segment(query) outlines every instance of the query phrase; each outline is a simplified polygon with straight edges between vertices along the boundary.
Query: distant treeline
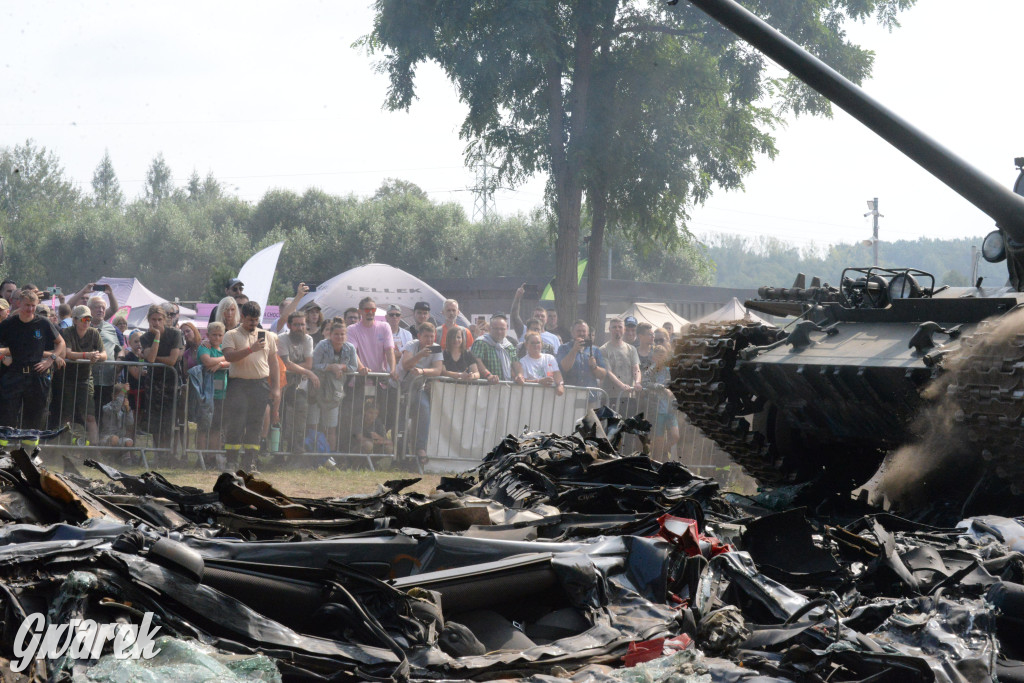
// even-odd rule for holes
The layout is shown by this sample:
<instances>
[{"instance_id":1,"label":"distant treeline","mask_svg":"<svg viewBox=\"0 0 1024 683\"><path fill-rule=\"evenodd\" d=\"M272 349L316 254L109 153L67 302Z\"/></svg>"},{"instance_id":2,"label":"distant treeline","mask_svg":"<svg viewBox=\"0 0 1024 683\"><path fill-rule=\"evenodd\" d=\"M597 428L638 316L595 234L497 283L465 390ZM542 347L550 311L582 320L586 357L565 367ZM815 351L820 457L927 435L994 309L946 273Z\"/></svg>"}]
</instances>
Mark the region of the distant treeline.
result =
<instances>
[{"instance_id":1,"label":"distant treeline","mask_svg":"<svg viewBox=\"0 0 1024 683\"><path fill-rule=\"evenodd\" d=\"M814 275L833 285L838 283L844 268L854 266L869 266L873 264L872 247L858 244L840 244L818 249L801 249L771 237L749 238L723 235L705 239L707 256L715 265L714 283L719 286L754 288L764 285L790 286L798 272L805 273L809 281ZM913 267L934 274L937 285L968 286L971 273L971 246L981 246L981 237L943 240L935 239L904 240L879 243L879 265L886 267ZM1005 264L990 264L982 260L979 266L979 273L988 285L1005 283L1007 276Z\"/></svg>"},{"instance_id":2,"label":"distant treeline","mask_svg":"<svg viewBox=\"0 0 1024 683\"><path fill-rule=\"evenodd\" d=\"M202 179L195 172L180 186L160 154L149 168L143 197L125 199L108 155L97 166L90 193L68 180L56 155L31 143L0 149L0 230L8 251L0 272L20 283L61 286L66 291L102 276L137 277L162 296L213 301L223 296L223 283L256 251L278 241L285 240L271 297L273 303L293 291L294 282L318 283L350 268L372 262L387 263L423 278L493 276L551 277L554 272L552 221L544 210L472 223L458 202L436 202L415 184L389 179L370 197L332 195L312 187L303 193L271 188L254 204L228 194L212 174ZM684 243L670 249L638 248L623 240L612 239L615 277L685 283L710 284L711 268L698 245Z\"/></svg>"}]
</instances>

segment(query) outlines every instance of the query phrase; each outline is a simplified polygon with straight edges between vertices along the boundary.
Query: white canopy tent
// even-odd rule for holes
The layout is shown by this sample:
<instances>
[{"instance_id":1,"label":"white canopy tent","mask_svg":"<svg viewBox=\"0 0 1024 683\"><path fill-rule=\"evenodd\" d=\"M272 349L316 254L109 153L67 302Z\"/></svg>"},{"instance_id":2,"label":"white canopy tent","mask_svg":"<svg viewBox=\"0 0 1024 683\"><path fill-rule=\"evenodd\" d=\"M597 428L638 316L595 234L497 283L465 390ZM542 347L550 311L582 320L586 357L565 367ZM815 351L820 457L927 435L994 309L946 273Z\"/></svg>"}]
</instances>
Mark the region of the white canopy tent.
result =
<instances>
[{"instance_id":1,"label":"white canopy tent","mask_svg":"<svg viewBox=\"0 0 1024 683\"><path fill-rule=\"evenodd\" d=\"M766 323L768 322L748 310L735 296L728 303L716 310L702 317L694 322L698 324L704 323L741 321Z\"/></svg>"},{"instance_id":2,"label":"white canopy tent","mask_svg":"<svg viewBox=\"0 0 1024 683\"><path fill-rule=\"evenodd\" d=\"M673 311L664 303L634 303L630 308L614 317L623 320L629 316L636 318L638 322L647 322L656 327L663 327L666 322L671 322L677 332L690 322Z\"/></svg>"},{"instance_id":3,"label":"white canopy tent","mask_svg":"<svg viewBox=\"0 0 1024 683\"><path fill-rule=\"evenodd\" d=\"M95 282L110 285L110 286L121 307L130 307L127 319L130 327L147 327L146 318L149 307L153 304L168 302L168 300L156 294L147 288L136 278L124 278L102 277ZM190 318L195 316L195 310L178 305L183 318ZM105 294L100 295L107 299ZM113 311L107 314L112 315Z\"/></svg>"},{"instance_id":4,"label":"white canopy tent","mask_svg":"<svg viewBox=\"0 0 1024 683\"><path fill-rule=\"evenodd\" d=\"M419 300L430 303L432 318L436 321L443 320L441 310L446 297L419 279L404 271L386 264L375 263L354 268L333 277L319 285L315 291L308 294L300 301L299 309L314 301L321 307L324 317L342 316L346 309L357 306L359 301L366 296L372 297L380 309L395 303L402 309L403 321L413 324L413 307ZM460 312L459 323L468 326L469 321Z\"/></svg>"}]
</instances>

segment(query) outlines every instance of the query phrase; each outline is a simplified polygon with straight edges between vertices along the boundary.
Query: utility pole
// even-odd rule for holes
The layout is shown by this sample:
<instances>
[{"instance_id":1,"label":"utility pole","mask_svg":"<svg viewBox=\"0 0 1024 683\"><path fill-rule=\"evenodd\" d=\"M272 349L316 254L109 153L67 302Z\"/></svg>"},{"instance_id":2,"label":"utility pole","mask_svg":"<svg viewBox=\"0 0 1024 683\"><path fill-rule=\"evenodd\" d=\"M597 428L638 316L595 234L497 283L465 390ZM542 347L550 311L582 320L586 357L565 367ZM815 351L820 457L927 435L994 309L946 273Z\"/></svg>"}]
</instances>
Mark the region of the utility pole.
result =
<instances>
[{"instance_id":1,"label":"utility pole","mask_svg":"<svg viewBox=\"0 0 1024 683\"><path fill-rule=\"evenodd\" d=\"M879 218L884 216L878 212L878 205L879 201L877 197L867 201L867 205L869 210L864 216L873 216L873 236L871 242L873 249L874 265L876 268L879 264L878 248L879 238Z\"/></svg>"},{"instance_id":2,"label":"utility pole","mask_svg":"<svg viewBox=\"0 0 1024 683\"><path fill-rule=\"evenodd\" d=\"M477 152L472 158L476 176L475 186L470 188L474 195L472 219L474 222L481 221L487 221L490 216L495 213L493 176L488 175L492 168L484 152Z\"/></svg>"}]
</instances>

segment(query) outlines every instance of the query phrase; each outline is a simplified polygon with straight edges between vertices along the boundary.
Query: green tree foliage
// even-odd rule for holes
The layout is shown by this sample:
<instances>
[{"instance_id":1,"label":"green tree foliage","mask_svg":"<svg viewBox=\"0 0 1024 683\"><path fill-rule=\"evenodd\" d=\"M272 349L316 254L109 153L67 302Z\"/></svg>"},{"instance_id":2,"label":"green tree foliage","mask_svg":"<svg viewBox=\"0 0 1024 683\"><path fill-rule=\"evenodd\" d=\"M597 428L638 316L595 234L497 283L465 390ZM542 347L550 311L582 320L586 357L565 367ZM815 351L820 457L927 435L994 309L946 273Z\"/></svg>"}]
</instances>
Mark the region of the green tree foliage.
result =
<instances>
[{"instance_id":1,"label":"green tree foliage","mask_svg":"<svg viewBox=\"0 0 1024 683\"><path fill-rule=\"evenodd\" d=\"M456 202L434 202L420 187L403 180L387 179L371 197L332 195L314 187L301 194L271 189L254 205L222 192L216 177L193 174L184 187L171 191L167 182L158 194L151 187L144 196L128 202L96 201L102 187L111 188L111 174L97 173L108 180L94 184L95 195L83 198L63 176L57 156L29 145L17 154L39 162L34 166L16 164L37 171L14 179L16 204L8 202L0 212L0 231L8 244L4 272L23 282L60 286L68 292L102 276L137 277L163 296L214 301L221 299L224 283L255 252L280 240L285 243L269 299L274 304L293 292L295 282L320 283L349 268L373 262L388 263L420 277L484 277L514 275L532 279L549 279L555 266L551 215L544 211L471 223ZM617 278L699 282L709 279L707 263L690 243L646 251L619 233L614 239ZM6 149L8 160L17 155ZM105 160L98 170L111 167Z\"/></svg>"},{"instance_id":2,"label":"green tree foliage","mask_svg":"<svg viewBox=\"0 0 1024 683\"><path fill-rule=\"evenodd\" d=\"M93 200L96 206L119 207L123 204L124 198L108 151L105 151L104 155L94 172L92 180Z\"/></svg>"},{"instance_id":3,"label":"green tree foliage","mask_svg":"<svg viewBox=\"0 0 1024 683\"><path fill-rule=\"evenodd\" d=\"M170 197L174 190L172 173L161 152L155 157L147 171L145 186L145 197L150 206L156 207L161 201Z\"/></svg>"},{"instance_id":4,"label":"green tree foliage","mask_svg":"<svg viewBox=\"0 0 1024 683\"><path fill-rule=\"evenodd\" d=\"M731 287L754 288L765 285L790 286L798 272L804 272L808 278L818 276L825 282L835 285L839 282L844 268L869 266L874 262L871 247L858 244L840 244L822 248L800 249L771 237L751 239L722 234L707 241L707 255L715 263L714 284ZM879 259L881 267L912 267L932 273L938 285L964 286L970 284L972 246L980 247L981 237L946 240L926 238L879 243ZM1005 283L1007 275L1004 263L990 264L982 260L977 271L989 286Z\"/></svg>"},{"instance_id":5,"label":"green tree foliage","mask_svg":"<svg viewBox=\"0 0 1024 683\"><path fill-rule=\"evenodd\" d=\"M673 9L660 0L537 0L529 3L498 0L377 0L374 29L362 42L370 52L384 56L380 68L391 80L385 106L407 110L415 96L415 70L421 61L434 61L444 70L468 109L460 134L470 142L466 154L497 156L500 179L514 184L536 173L547 173L550 204L555 216L556 297L560 315L570 320L575 314L577 295L576 271L584 196L592 206L591 259L599 264L605 223L609 218L640 235L687 237L682 230L687 204L703 200L714 186L735 187L753 167L756 152L773 152L771 129L783 112L828 113L828 104L793 79L773 77L764 58L684 3ZM844 22L873 16L892 27L896 13L914 0L749 0L751 8L858 83L870 72L872 54L846 40Z\"/></svg>"},{"instance_id":6,"label":"green tree foliage","mask_svg":"<svg viewBox=\"0 0 1024 683\"><path fill-rule=\"evenodd\" d=\"M12 220L18 220L29 203L36 203L41 208L44 204L53 212L74 204L80 199L80 192L66 176L58 158L54 153L36 145L29 139L22 145L0 148L0 209Z\"/></svg>"}]
</instances>

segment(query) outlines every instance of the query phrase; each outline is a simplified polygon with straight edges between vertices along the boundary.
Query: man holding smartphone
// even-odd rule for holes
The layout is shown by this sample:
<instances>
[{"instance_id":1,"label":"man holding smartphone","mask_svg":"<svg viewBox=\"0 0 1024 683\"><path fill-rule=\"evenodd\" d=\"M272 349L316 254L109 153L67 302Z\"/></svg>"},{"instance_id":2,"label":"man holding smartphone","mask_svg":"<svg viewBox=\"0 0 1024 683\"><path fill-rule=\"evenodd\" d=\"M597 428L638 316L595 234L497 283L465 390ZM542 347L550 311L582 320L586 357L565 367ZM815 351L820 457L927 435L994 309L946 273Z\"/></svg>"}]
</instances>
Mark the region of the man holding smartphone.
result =
<instances>
[{"instance_id":1,"label":"man holding smartphone","mask_svg":"<svg viewBox=\"0 0 1024 683\"><path fill-rule=\"evenodd\" d=\"M252 469L256 468L260 447L260 437L265 411L268 404L272 406L271 423L279 421L275 410L280 398L280 375L278 363L277 335L258 328L262 312L258 302L248 301L240 307L241 322L238 327L225 333L222 349L224 357L229 363L229 379L224 406L226 419L225 438L225 451L238 453L241 464ZM242 459L242 451L245 451L246 459Z\"/></svg>"},{"instance_id":2,"label":"man holding smartphone","mask_svg":"<svg viewBox=\"0 0 1024 683\"><path fill-rule=\"evenodd\" d=\"M572 324L572 341L562 344L556 355L565 383L569 385L599 388L607 374L606 365L600 348L594 346L588 324L581 319ZM600 400L601 394L597 392L590 392L591 403Z\"/></svg>"}]
</instances>

